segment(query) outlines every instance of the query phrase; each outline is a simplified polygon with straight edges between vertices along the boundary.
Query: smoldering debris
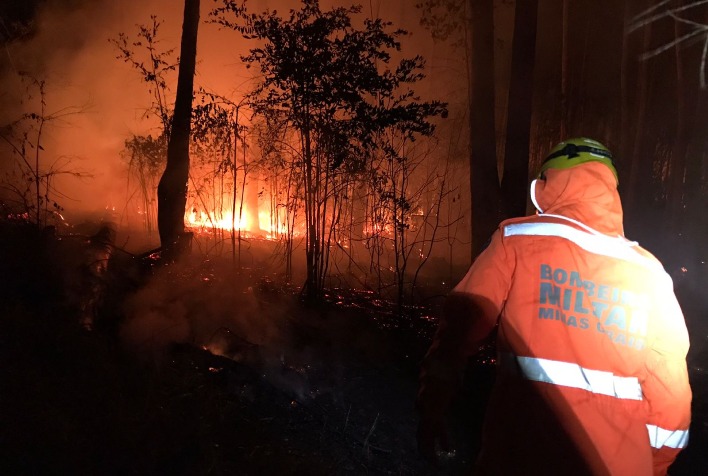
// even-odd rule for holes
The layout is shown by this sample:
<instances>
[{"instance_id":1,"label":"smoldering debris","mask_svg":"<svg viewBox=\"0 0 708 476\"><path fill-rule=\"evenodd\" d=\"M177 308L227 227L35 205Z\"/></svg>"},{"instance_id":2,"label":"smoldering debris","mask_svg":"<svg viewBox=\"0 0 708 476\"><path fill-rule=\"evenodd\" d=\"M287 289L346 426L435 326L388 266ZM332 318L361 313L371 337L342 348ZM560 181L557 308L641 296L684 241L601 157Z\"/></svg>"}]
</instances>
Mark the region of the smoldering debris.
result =
<instances>
[{"instance_id":1,"label":"smoldering debris","mask_svg":"<svg viewBox=\"0 0 708 476\"><path fill-rule=\"evenodd\" d=\"M220 327L210 336L203 347L213 354L225 357L238 362L251 360L250 357L259 350L257 345L236 334L227 327Z\"/></svg>"},{"instance_id":2,"label":"smoldering debris","mask_svg":"<svg viewBox=\"0 0 708 476\"><path fill-rule=\"evenodd\" d=\"M158 351L170 343L188 343L198 346L206 346L218 335L224 342L228 335L231 340L241 339L245 342L262 345L273 339L277 332L277 324L280 312L275 309L265 309L265 305L255 296L248 282L252 278L240 276L232 271L226 271L221 276L210 261L196 258L190 263L171 264L155 270L148 283L127 299L125 303L125 320L121 329L121 335L125 343L136 350Z\"/></svg>"},{"instance_id":3,"label":"smoldering debris","mask_svg":"<svg viewBox=\"0 0 708 476\"><path fill-rule=\"evenodd\" d=\"M195 258L190 261L158 268L147 284L125 299L124 320L120 328L120 339L130 352L158 363L164 362L171 354L175 345L185 345L204 350L249 368L269 384L294 398L304 401L334 385L320 384L314 391L309 381L312 377L308 370L320 366L318 358L306 352L291 328L291 318L297 305L296 296L281 296L276 300L260 294L252 284L259 279L251 274L243 275L211 261Z\"/></svg>"}]
</instances>

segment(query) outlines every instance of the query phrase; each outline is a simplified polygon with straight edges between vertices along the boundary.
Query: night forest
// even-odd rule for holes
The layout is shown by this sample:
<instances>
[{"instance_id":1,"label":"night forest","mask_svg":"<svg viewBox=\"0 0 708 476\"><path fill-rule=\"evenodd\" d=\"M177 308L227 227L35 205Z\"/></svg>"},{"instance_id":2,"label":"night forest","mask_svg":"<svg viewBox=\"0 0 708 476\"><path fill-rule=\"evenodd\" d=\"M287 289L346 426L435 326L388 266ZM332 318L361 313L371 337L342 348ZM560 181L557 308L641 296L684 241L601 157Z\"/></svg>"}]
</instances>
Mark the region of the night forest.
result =
<instances>
[{"instance_id":1,"label":"night forest","mask_svg":"<svg viewBox=\"0 0 708 476\"><path fill-rule=\"evenodd\" d=\"M417 453L415 404L420 363L431 342L445 300L503 219L534 214L528 188L549 150L561 140L585 136L601 141L614 155L623 207L625 235L657 256L672 279L691 338L688 366L693 393L690 443L670 469L672 475L702 474L708 466L708 212L708 78L708 2L701 0L367 0L149 0L3 0L0 9L0 474L152 475L361 474L442 475L469 474L478 451L485 408L495 375L495 349L491 344L470 360L449 420L453 449L432 463Z\"/></svg>"}]
</instances>

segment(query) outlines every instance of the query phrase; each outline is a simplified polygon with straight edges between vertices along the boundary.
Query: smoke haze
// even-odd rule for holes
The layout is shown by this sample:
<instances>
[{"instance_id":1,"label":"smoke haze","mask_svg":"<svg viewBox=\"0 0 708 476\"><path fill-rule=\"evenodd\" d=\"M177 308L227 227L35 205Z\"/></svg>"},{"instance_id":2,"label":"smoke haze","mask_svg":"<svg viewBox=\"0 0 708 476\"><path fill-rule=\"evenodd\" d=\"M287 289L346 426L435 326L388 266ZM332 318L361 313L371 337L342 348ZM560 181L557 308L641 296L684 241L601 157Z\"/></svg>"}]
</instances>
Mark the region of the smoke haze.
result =
<instances>
[{"instance_id":1,"label":"smoke haze","mask_svg":"<svg viewBox=\"0 0 708 476\"><path fill-rule=\"evenodd\" d=\"M116 57L120 51L108 40L118 38L118 33L125 33L131 42L137 39L137 25L151 25L151 14L160 22L158 49L174 49L172 60L176 62L179 52L183 7L183 2L171 0L131 1L69 1L52 0L39 4L34 21L34 34L27 38L7 44L0 61L0 125L10 124L24 113L39 110L37 91L20 81L19 73L24 72L39 80L46 80L46 109L49 114L58 111L80 112L48 124L42 135L44 168L58 161L65 164L63 169L91 174L90 178L79 179L62 176L57 178L56 186L65 196L61 205L70 213L76 211L99 213L114 209L119 216L125 207L128 190L127 163L120 155L125 140L134 135L158 135L158 123L144 114L153 101L147 87L133 68ZM251 46L236 33L208 23L210 10L223 4L216 1L202 0L199 32L195 86L237 99L250 87L252 72L241 65L240 56ZM375 1L366 7L360 16L378 16L393 21L395 28L418 29L419 12L406 2ZM422 54L430 63L433 59L433 44L426 32L404 38L403 55L408 56ZM248 2L250 11L259 12L270 6L283 14L298 3L269 1L261 0ZM168 78L169 94L175 95L176 71ZM322 2L322 10L330 8L330 2ZM349 1L335 4L350 5Z\"/></svg>"}]
</instances>

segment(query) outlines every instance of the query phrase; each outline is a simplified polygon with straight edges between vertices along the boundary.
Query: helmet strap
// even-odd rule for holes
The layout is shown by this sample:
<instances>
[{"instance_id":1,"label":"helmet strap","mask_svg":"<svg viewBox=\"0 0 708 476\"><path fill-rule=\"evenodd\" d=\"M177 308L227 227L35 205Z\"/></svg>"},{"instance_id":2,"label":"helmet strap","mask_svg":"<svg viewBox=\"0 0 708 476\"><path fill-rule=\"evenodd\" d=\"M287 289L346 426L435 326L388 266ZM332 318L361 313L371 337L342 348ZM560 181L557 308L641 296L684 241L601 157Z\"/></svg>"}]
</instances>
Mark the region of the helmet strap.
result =
<instances>
[{"instance_id":1,"label":"helmet strap","mask_svg":"<svg viewBox=\"0 0 708 476\"><path fill-rule=\"evenodd\" d=\"M609 151L594 147L569 143L567 144L561 149L547 156L543 163L557 157L567 156L568 159L578 157L581 152L589 153L609 159L613 162L612 154Z\"/></svg>"}]
</instances>

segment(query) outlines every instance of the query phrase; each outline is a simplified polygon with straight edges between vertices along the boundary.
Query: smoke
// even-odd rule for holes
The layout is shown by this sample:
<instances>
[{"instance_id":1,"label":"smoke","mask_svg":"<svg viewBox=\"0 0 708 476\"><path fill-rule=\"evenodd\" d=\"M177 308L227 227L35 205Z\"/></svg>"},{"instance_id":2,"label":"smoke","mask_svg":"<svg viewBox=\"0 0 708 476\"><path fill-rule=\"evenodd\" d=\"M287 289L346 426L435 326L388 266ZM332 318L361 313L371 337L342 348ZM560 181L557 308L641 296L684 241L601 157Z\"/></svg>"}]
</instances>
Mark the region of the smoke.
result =
<instances>
[{"instance_id":1,"label":"smoke","mask_svg":"<svg viewBox=\"0 0 708 476\"><path fill-rule=\"evenodd\" d=\"M158 364L170 355L175 344L201 347L212 353L241 363L275 387L302 401L332 390L337 386L330 381L341 375L341 364L337 358L326 358L307 345L307 338L299 328L302 324L292 325L293 316L299 314L302 321L304 311L296 303L295 296L288 293L276 293L271 289L254 289L254 282L260 281L255 275L239 275L215 262L174 265L160 270L147 284L126 299L124 306L124 316L120 329L120 337L124 347L134 355Z\"/></svg>"},{"instance_id":2,"label":"smoke","mask_svg":"<svg viewBox=\"0 0 708 476\"><path fill-rule=\"evenodd\" d=\"M120 156L126 140L134 134L157 134L158 124L154 118L146 118L145 113L152 101L149 90L135 70L117 58L118 49L108 41L122 32L135 41L138 24L149 25L154 14L161 23L158 40L160 48L175 50L173 60L179 55L183 2L172 0L127 1L97 0L46 0L37 7L31 36L7 44L0 60L0 127L12 123L25 112L38 112L38 93L20 80L19 73L26 73L37 79L46 81L46 112L69 111L76 112L46 125L42 137L44 170L59 161L65 171L79 171L91 178L58 176L55 185L62 193L62 206L69 211L99 212L107 208L123 214L129 193L126 161ZM236 33L208 23L210 10L221 5L220 1L202 0L199 31L196 86L237 99L249 88L253 72L242 67L240 56L251 46ZM362 15L394 20L394 26L417 30L418 12L413 6L397 2L374 1L363 10ZM426 32L405 39L404 56L422 54L430 59L433 55L433 45ZM253 1L248 4L252 11L259 12L269 7L283 13L297 5L293 2ZM322 1L322 9L329 8L331 4L348 5L356 2ZM176 87L176 71L168 80L173 95Z\"/></svg>"},{"instance_id":3,"label":"smoke","mask_svg":"<svg viewBox=\"0 0 708 476\"><path fill-rule=\"evenodd\" d=\"M42 141L43 148L42 163L45 170L60 160L65 171L80 171L92 177L79 180L73 177L59 177L56 186L65 196L62 204L67 210L94 212L107 208L121 210L127 199L127 165L120 155L125 140L134 134L156 134L158 123L144 115L151 102L151 95L135 70L117 58L118 49L108 41L122 32L136 41L137 24L151 24L150 16L154 14L161 23L158 40L160 49L175 49L172 60L178 59L182 20L182 3L169 0L115 2L108 0L66 2L54 0L40 5L34 20L34 32L32 36L7 45L0 64L0 126L12 123L24 113L39 112L39 92L21 80L20 73L45 82L46 113L73 112L57 120L50 121L43 130ZM238 52L234 49L215 48L216 44L234 44L237 39L233 32L218 31L217 26L201 22L199 34L197 84L209 89L229 93L228 82L237 82ZM215 3L203 0L201 17L204 21ZM176 72L168 80L172 95L176 86Z\"/></svg>"},{"instance_id":4,"label":"smoke","mask_svg":"<svg viewBox=\"0 0 708 476\"><path fill-rule=\"evenodd\" d=\"M163 268L144 286L126 302L126 322L121 334L131 346L158 349L172 343L188 343L204 346L214 345L216 353L229 354L228 345L239 345L238 339L242 339L242 344L265 345L275 340L279 334L278 325L285 310L269 308L257 298L252 286L253 276L242 277L222 268L217 270L218 265L207 261L202 264L184 264Z\"/></svg>"}]
</instances>

